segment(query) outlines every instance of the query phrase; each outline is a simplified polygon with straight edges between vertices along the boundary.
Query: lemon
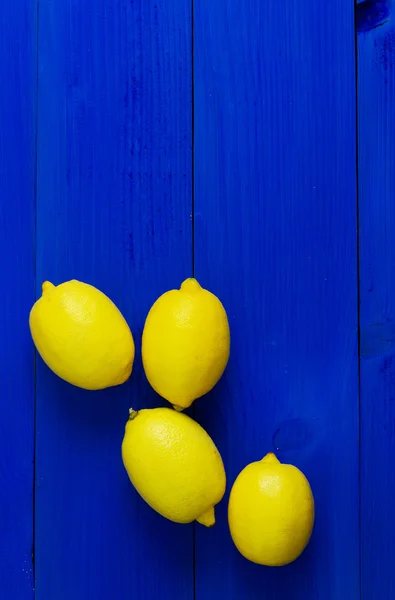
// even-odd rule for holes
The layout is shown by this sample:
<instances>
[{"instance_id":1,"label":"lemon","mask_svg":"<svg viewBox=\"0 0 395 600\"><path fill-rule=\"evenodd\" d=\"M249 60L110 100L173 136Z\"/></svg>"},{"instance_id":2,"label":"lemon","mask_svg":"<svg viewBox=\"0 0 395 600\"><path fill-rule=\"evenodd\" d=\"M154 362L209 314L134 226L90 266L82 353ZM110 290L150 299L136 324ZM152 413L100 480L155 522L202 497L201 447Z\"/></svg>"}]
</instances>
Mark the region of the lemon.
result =
<instances>
[{"instance_id":1,"label":"lemon","mask_svg":"<svg viewBox=\"0 0 395 600\"><path fill-rule=\"evenodd\" d=\"M215 524L214 506L221 500L225 492L226 478L222 459L213 441L204 429L196 422L186 415L169 408L156 408L137 411L131 410L129 421L127 422L122 447L122 455L125 468L133 485L142 498L155 510L167 519L179 523L188 523L196 520L207 527Z\"/></svg>"},{"instance_id":2,"label":"lemon","mask_svg":"<svg viewBox=\"0 0 395 600\"><path fill-rule=\"evenodd\" d=\"M268 566L281 566L292 562L302 553L309 541L314 523L314 501L310 485L303 473L294 466L280 463L273 453L269 453L261 461L249 464L238 476L231 491L228 509L228 516L231 535L236 546L244 557L255 563Z\"/></svg>"},{"instance_id":3,"label":"lemon","mask_svg":"<svg viewBox=\"0 0 395 600\"><path fill-rule=\"evenodd\" d=\"M135 351L133 338L127 323L118 309L107 296L91 285L74 280L63 283L56 287L48 281L42 285L42 297L37 300L30 313L30 329L36 348L46 364L60 377L73 385L90 390L95 390L117 385L126 381L131 374Z\"/></svg>"},{"instance_id":4,"label":"lemon","mask_svg":"<svg viewBox=\"0 0 395 600\"><path fill-rule=\"evenodd\" d=\"M171 290L161 296L153 305L146 319L142 340L142 354L144 369L148 380L157 393L181 410L190 406L194 400L209 392L222 376L228 361L230 349L230 336L228 320L224 307L215 295L201 287L196 279L190 278L182 283L180 290Z\"/></svg>"}]
</instances>

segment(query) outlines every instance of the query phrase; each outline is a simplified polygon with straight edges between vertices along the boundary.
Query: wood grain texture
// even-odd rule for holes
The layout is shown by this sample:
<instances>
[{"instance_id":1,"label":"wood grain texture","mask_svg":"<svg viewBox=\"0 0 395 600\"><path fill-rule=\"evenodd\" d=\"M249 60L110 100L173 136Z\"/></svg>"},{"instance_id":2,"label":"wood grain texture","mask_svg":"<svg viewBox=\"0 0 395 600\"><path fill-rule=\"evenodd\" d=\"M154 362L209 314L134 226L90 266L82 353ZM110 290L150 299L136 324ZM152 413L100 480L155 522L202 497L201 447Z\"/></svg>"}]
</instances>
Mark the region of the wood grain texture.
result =
<instances>
[{"instance_id":1,"label":"wood grain texture","mask_svg":"<svg viewBox=\"0 0 395 600\"><path fill-rule=\"evenodd\" d=\"M173 598L189 600L193 595L193 528L173 525L152 511L135 493L122 466L120 448L129 406L137 408L160 404L143 377L140 356L140 339L145 316L156 297L190 275L192 259L191 214L191 14L189 5L179 0L97 0L56 2L41 0L39 14L39 106L37 258L38 285L45 278L57 283L74 277L90 283L107 293L125 315L135 336L137 355L130 384L96 394L78 390L57 379L39 360L37 368L37 461L36 570L38 599L89 600Z\"/></svg>"},{"instance_id":2,"label":"wood grain texture","mask_svg":"<svg viewBox=\"0 0 395 600\"><path fill-rule=\"evenodd\" d=\"M322 3L313 1L278 3L249 0L241 5L230 0L221 3L199 0L195 1L195 269L198 280L221 297L229 314L232 333L231 359L226 375L214 392L196 403L197 416L218 444L226 465L229 489L241 468L275 450L281 460L298 465L310 479L316 501L316 525L309 548L296 563L281 569L266 569L245 561L233 546L227 527L226 500L220 505L214 530L197 529L196 568L196 596L198 600L219 598L291 600L359 600L358 478L358 372L357 349L356 122L353 1Z\"/></svg>"},{"instance_id":3,"label":"wood grain texture","mask_svg":"<svg viewBox=\"0 0 395 600\"><path fill-rule=\"evenodd\" d=\"M360 259L361 376L361 535L362 599L395 598L395 574L394 569L395 539L392 533L395 527L395 517L391 500L395 491L395 475L393 465L395 450L394 424L395 414L395 270L395 212L394 208L395 180L394 162L395 158L395 30L393 14L387 14L387 20L378 28L364 27L378 3L358 4L357 13L359 26L358 41L358 120ZM389 9L388 3L380 2Z\"/></svg>"},{"instance_id":4,"label":"wood grain texture","mask_svg":"<svg viewBox=\"0 0 395 600\"><path fill-rule=\"evenodd\" d=\"M33 542L34 420L34 353L28 326L29 311L34 301L34 249L36 89L36 3L29 0L22 0L16 3L5 3L0 12L0 78L1 82L0 105L0 270L2 281L0 300L0 329L1 335L0 358L0 563L0 599L29 600L34 596L34 582L32 558Z\"/></svg>"}]
</instances>

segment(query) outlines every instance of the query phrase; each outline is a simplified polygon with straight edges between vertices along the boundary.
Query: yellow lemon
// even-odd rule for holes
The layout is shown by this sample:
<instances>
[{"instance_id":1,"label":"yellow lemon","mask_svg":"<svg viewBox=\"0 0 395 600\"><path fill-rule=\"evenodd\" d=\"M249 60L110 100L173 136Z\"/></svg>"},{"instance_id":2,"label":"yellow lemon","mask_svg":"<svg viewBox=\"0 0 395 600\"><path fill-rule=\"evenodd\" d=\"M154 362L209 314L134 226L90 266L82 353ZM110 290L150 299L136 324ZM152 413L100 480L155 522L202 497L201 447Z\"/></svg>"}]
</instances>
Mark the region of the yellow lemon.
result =
<instances>
[{"instance_id":1,"label":"yellow lemon","mask_svg":"<svg viewBox=\"0 0 395 600\"><path fill-rule=\"evenodd\" d=\"M244 557L255 563L268 566L281 566L292 562L302 553L309 541L314 523L314 501L309 482L301 471L294 466L280 463L273 453L269 453L259 462L250 463L238 476L231 491L228 509L228 516L231 535L236 546Z\"/></svg>"},{"instance_id":2,"label":"yellow lemon","mask_svg":"<svg viewBox=\"0 0 395 600\"><path fill-rule=\"evenodd\" d=\"M156 408L137 411L131 410L129 421L127 422L122 447L123 462L132 484L143 499L156 511L169 520L179 523L188 523L196 520L207 527L215 524L214 506L221 500L225 492L226 478L222 459L213 441L204 429L196 422L186 415L169 408Z\"/></svg>"},{"instance_id":3,"label":"yellow lemon","mask_svg":"<svg viewBox=\"0 0 395 600\"><path fill-rule=\"evenodd\" d=\"M132 334L124 318L118 309L107 296L91 285L74 280L60 284L56 287L48 281L42 285L42 297L36 302L31 311L29 320L31 332L36 348L46 364L60 377L73 385L90 390L100 389L121 384L129 378L132 370L135 350Z\"/></svg>"},{"instance_id":4,"label":"yellow lemon","mask_svg":"<svg viewBox=\"0 0 395 600\"><path fill-rule=\"evenodd\" d=\"M230 349L230 336L228 320L224 307L215 295L201 287L194 278L185 280L179 290L171 290L161 296L153 305L146 319L142 340L142 354L144 369L148 380L157 393L170 402L179 410L189 407L193 401L210 391L222 376L228 361Z\"/></svg>"}]
</instances>

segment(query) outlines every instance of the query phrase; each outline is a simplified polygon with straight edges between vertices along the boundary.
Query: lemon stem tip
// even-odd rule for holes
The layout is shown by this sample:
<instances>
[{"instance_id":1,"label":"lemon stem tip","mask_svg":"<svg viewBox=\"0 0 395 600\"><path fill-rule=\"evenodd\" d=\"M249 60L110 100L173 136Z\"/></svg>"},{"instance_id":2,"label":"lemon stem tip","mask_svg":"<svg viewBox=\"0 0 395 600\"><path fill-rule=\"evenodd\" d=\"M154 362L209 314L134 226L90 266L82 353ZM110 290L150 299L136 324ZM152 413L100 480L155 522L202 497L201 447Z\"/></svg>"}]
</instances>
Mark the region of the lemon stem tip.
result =
<instances>
[{"instance_id":1,"label":"lemon stem tip","mask_svg":"<svg viewBox=\"0 0 395 600\"><path fill-rule=\"evenodd\" d=\"M138 414L138 411L136 411L132 408L130 408L129 411L129 420L131 421L135 419Z\"/></svg>"},{"instance_id":2,"label":"lemon stem tip","mask_svg":"<svg viewBox=\"0 0 395 600\"><path fill-rule=\"evenodd\" d=\"M184 407L177 405L173 405L174 410L176 410L178 412L182 412L184 409Z\"/></svg>"},{"instance_id":3,"label":"lemon stem tip","mask_svg":"<svg viewBox=\"0 0 395 600\"><path fill-rule=\"evenodd\" d=\"M215 513L214 506L212 506L204 512L201 516L196 519L197 522L207 527L211 527L214 526L215 522Z\"/></svg>"},{"instance_id":4,"label":"lemon stem tip","mask_svg":"<svg viewBox=\"0 0 395 600\"><path fill-rule=\"evenodd\" d=\"M180 289L183 291L188 292L192 292L201 289L201 287L197 280L195 278L191 277L192 278L187 278L181 285Z\"/></svg>"},{"instance_id":5,"label":"lemon stem tip","mask_svg":"<svg viewBox=\"0 0 395 600\"><path fill-rule=\"evenodd\" d=\"M272 452L267 453L262 460L262 462L271 463L278 463L280 462L277 458L275 454Z\"/></svg>"},{"instance_id":6,"label":"lemon stem tip","mask_svg":"<svg viewBox=\"0 0 395 600\"><path fill-rule=\"evenodd\" d=\"M44 294L46 293L55 287L51 282L47 281L44 281L42 285L42 293Z\"/></svg>"}]
</instances>

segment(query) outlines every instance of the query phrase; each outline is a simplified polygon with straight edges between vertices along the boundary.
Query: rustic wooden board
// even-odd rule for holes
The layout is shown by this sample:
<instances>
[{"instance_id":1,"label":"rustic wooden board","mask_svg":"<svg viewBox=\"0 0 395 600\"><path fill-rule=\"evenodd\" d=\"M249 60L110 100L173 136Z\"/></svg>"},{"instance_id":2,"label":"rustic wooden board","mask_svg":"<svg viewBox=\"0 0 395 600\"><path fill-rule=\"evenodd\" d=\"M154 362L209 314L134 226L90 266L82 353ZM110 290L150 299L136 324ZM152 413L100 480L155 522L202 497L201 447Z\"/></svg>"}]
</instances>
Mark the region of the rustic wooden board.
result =
<instances>
[{"instance_id":1,"label":"rustic wooden board","mask_svg":"<svg viewBox=\"0 0 395 600\"><path fill-rule=\"evenodd\" d=\"M136 408L160 404L143 377L140 356L140 338L145 317L155 297L190 276L192 257L191 206L191 13L189 4L178 0L133 0L123 1L97 0L56 2L39 1L39 98L37 249L38 286L45 278L57 283L73 278L89 282L107 293L124 313L135 335L137 355L131 384L101 393L90 393L75 389L58 379L39 360L37 366L37 442L36 549L37 596L43 599L72 600L101 600L171 598L190 600L193 596L193 527L175 526L149 509L132 489L121 462L120 447L130 404Z\"/></svg>"},{"instance_id":2,"label":"rustic wooden board","mask_svg":"<svg viewBox=\"0 0 395 600\"><path fill-rule=\"evenodd\" d=\"M395 111L395 35L394 22L389 2L362 2L356 8L358 36L358 156L360 251L361 384L361 584L363 600L395 597L395 572L394 568L395 538L393 534L395 523L392 498L395 490L395 472L393 466L395 451L394 423L395 417L395 241Z\"/></svg>"},{"instance_id":3,"label":"rustic wooden board","mask_svg":"<svg viewBox=\"0 0 395 600\"><path fill-rule=\"evenodd\" d=\"M29 310L34 301L35 184L36 108L36 14L35 3L29 0L3 4L0 13L0 78L1 82L0 103L0 269L2 284L0 298L0 331L1 335L0 358L0 563L0 599L29 600L34 596L34 578L32 557L33 545L34 418L34 351L31 343L28 325Z\"/></svg>"},{"instance_id":4,"label":"rustic wooden board","mask_svg":"<svg viewBox=\"0 0 395 600\"><path fill-rule=\"evenodd\" d=\"M194 62L192 66L192 8L179 0L55 2L40 0L38 74L36 70L37 3L24 0L4 7L0 16L1 81L0 108L0 266L4 285L0 300L1 357L0 493L0 598L27 600L34 598L33 529L35 523L37 598L88 600L174 598L178 599L245 598L342 600L390 598L395 594L392 496L395 484L392 468L395 394L393 268L395 263L393 195L395 36L390 2L365 0L356 6L358 86L355 78L354 13L352 1L265 3L248 0L242 9L233 1L194 0ZM232 358L225 377L213 393L196 403L193 413L214 437L225 459L229 487L244 465L271 450L302 468L311 480L317 503L317 522L312 541L304 556L291 567L270 570L247 563L232 546L226 520L226 499L218 509L215 529L179 527L163 520L144 505L130 486L120 461L120 446L128 407L157 406L163 403L150 389L142 373L139 345L144 319L153 300L166 289L177 286L193 269L200 282L218 294L227 306L232 329ZM125 387L101 393L86 393L61 382L37 359L36 518L34 522L34 355L27 324L29 310L44 278L57 283L76 276L103 289L122 309L135 334L137 357L132 380ZM359 227L360 315L360 454L358 460L358 305L356 213ZM192 207L192 67L194 71L194 211ZM38 156L36 152L36 95L38 90ZM35 212L36 158L38 195ZM195 228L193 249L191 212Z\"/></svg>"},{"instance_id":5,"label":"rustic wooden board","mask_svg":"<svg viewBox=\"0 0 395 600\"><path fill-rule=\"evenodd\" d=\"M316 498L316 526L310 546L296 564L280 569L267 569L246 562L232 545L226 522L226 500L217 512L217 525L211 530L196 528L196 599L207 600L219 598L291 600L359 600L359 532L358 403L356 177L356 120L353 1L321 3L311 0L281 3L250 0L244 3L195 1L194 89L195 93L195 271L202 284L219 295L228 310L232 332L232 352L227 374L214 393L196 403L196 415L213 436L223 454L228 476L228 490L241 468L275 449L281 460L294 463L308 475Z\"/></svg>"}]
</instances>

